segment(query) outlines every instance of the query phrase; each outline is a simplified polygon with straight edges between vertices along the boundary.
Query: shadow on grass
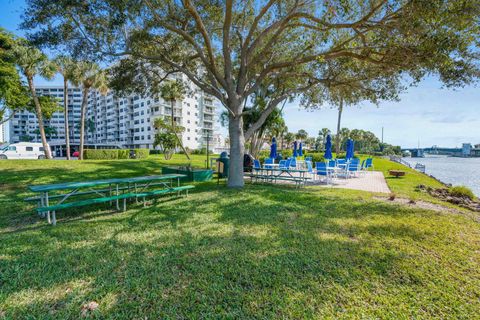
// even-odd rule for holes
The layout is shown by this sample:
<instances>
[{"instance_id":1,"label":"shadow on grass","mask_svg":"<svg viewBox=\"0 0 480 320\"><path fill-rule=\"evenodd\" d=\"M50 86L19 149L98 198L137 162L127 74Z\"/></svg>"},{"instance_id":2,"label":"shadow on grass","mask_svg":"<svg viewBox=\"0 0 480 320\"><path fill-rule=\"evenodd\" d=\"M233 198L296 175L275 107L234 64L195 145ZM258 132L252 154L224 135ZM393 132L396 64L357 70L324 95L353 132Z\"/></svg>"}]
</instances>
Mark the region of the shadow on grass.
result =
<instances>
[{"instance_id":1,"label":"shadow on grass","mask_svg":"<svg viewBox=\"0 0 480 320\"><path fill-rule=\"evenodd\" d=\"M401 239L412 242L431 236L427 231L418 230L409 225L395 223L395 219L412 215L410 211L378 202L362 201L325 194L317 190L295 190L291 188L268 186L248 186L242 191L227 189L212 182L199 184L189 198L166 198L148 207L132 206L126 213L96 212L77 216L77 211L67 212L57 227L35 227L19 232L3 233L0 247L3 257L1 275L3 310L13 318L49 316L59 318L78 318L82 304L93 300L100 303L99 313L106 318L193 318L197 317L274 318L301 318L318 316L317 310L324 310L329 315L341 314L349 307L364 303L366 293L376 287L408 286L421 288L422 284L411 270L402 269L399 265L409 254L388 243ZM138 169L134 174L144 174L149 169ZM60 180L68 178L65 172L57 176ZM5 205L10 200L0 199L0 204ZM121 169L109 164L109 170ZM5 217L15 214L2 211ZM25 207L15 203L17 209Z\"/></svg>"}]
</instances>

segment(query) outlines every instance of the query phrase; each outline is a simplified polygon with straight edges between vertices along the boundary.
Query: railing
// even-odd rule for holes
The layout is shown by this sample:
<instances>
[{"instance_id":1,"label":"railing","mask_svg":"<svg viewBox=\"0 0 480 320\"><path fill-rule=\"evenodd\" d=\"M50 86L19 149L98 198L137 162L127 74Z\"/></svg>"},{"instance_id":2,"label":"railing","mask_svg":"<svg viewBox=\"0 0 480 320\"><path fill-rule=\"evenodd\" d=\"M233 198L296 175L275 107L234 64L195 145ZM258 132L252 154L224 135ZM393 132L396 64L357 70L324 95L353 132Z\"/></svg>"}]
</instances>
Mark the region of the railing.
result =
<instances>
[{"instance_id":1,"label":"railing","mask_svg":"<svg viewBox=\"0 0 480 320\"><path fill-rule=\"evenodd\" d=\"M406 166L410 168L412 168L411 164L401 158L402 157L396 156L390 156L390 161L396 162Z\"/></svg>"},{"instance_id":2,"label":"railing","mask_svg":"<svg viewBox=\"0 0 480 320\"><path fill-rule=\"evenodd\" d=\"M415 164L415 166L413 166L409 163L398 156L390 156L390 161L396 162L406 166L410 168L414 169L423 173L425 173L425 169L426 169L425 165L418 163Z\"/></svg>"}]
</instances>

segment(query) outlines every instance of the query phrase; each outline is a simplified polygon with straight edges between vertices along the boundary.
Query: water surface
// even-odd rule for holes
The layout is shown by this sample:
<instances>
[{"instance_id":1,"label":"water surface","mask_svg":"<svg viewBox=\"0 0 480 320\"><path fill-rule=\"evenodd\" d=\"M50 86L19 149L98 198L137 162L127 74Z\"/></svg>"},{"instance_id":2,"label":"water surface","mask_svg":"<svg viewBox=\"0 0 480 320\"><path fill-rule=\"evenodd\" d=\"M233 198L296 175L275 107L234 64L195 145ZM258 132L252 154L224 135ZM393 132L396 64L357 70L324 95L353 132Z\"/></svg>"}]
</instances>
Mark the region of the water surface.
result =
<instances>
[{"instance_id":1,"label":"water surface","mask_svg":"<svg viewBox=\"0 0 480 320\"><path fill-rule=\"evenodd\" d=\"M426 155L426 158L402 158L413 166L417 163L425 164L426 169L426 173L431 175L443 182L452 184L453 185L464 185L470 188L476 195L480 197L480 158L464 158L441 156Z\"/></svg>"}]
</instances>

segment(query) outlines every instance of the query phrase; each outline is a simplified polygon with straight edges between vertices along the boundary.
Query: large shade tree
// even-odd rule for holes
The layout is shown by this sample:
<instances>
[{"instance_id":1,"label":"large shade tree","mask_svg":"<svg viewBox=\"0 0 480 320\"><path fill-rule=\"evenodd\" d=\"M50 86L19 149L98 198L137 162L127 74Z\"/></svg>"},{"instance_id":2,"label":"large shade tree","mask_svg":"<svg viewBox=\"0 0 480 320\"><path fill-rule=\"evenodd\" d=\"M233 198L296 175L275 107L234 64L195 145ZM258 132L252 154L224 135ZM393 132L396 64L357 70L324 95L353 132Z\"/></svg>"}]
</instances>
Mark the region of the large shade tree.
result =
<instances>
[{"instance_id":1,"label":"large shade tree","mask_svg":"<svg viewBox=\"0 0 480 320\"><path fill-rule=\"evenodd\" d=\"M30 37L39 43L62 46L76 54L89 54L98 58L125 59L124 66L133 69L143 66L157 66L167 72L181 72L204 91L219 99L228 112L231 159L228 186L243 187L243 156L245 139L255 132L279 103L288 98L301 95L316 85L328 82L327 62L345 58L354 61L361 61L368 65L378 65L387 75L395 72L406 74L417 80L430 73L438 73L449 85L469 82L477 70L472 61L475 57L475 42L478 36L479 0L450 1L444 0L337 0L328 1L298 0L232 0L220 1L100 0L88 2L65 0L27 0L24 27L34 30ZM261 86L276 89L255 125L244 131L243 121L245 100Z\"/></svg>"},{"instance_id":2,"label":"large shade tree","mask_svg":"<svg viewBox=\"0 0 480 320\"><path fill-rule=\"evenodd\" d=\"M52 159L50 147L47 142L47 138L45 133L44 118L42 107L42 101L50 102L50 99L43 99L37 96L34 83L34 77L39 76L50 79L55 75L55 68L47 56L38 49L22 39L18 39L14 47L14 59L17 66L27 81L30 93L38 123L38 129L46 159Z\"/></svg>"}]
</instances>

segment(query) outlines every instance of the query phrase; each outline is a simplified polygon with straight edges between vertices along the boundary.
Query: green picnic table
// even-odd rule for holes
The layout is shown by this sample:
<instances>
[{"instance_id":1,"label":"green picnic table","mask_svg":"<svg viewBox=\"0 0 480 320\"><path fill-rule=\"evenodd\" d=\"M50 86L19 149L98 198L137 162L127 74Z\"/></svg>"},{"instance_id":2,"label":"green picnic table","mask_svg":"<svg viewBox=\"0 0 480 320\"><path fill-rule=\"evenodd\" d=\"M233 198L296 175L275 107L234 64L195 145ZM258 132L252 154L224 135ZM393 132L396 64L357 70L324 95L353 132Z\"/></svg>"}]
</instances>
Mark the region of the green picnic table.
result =
<instances>
[{"instance_id":1,"label":"green picnic table","mask_svg":"<svg viewBox=\"0 0 480 320\"><path fill-rule=\"evenodd\" d=\"M28 186L29 190L36 193L40 193L40 197L27 198L26 201L38 200L37 212L43 216L46 215L48 223L56 225L56 210L107 202L111 202L115 201L117 210L120 210L119 204L119 200L123 200L123 210L126 210L126 200L129 198L143 198L145 204L145 197L150 196L175 192L179 193L184 190L187 192L194 186L180 186L180 179L186 176L182 174L166 174L164 175L157 175L123 178L117 178L53 184L36 185ZM100 197L70 202L66 200L76 196L84 195L95 194ZM153 186L160 186L161 189L150 191L145 190ZM59 199L56 204L51 205L50 202L54 199ZM102 186L109 186L105 189L97 189ZM173 185L176 180L176 186Z\"/></svg>"},{"instance_id":2,"label":"green picnic table","mask_svg":"<svg viewBox=\"0 0 480 320\"><path fill-rule=\"evenodd\" d=\"M260 179L265 180L269 180L272 182L279 180L287 180L295 182L297 187L303 185L305 185L306 181L311 179L305 176L309 171L306 169L295 169L285 168L274 167L270 168L254 168L252 173L250 176L253 181L254 177L256 180ZM298 173L298 176L293 175ZM264 171L267 174L263 174Z\"/></svg>"}]
</instances>

